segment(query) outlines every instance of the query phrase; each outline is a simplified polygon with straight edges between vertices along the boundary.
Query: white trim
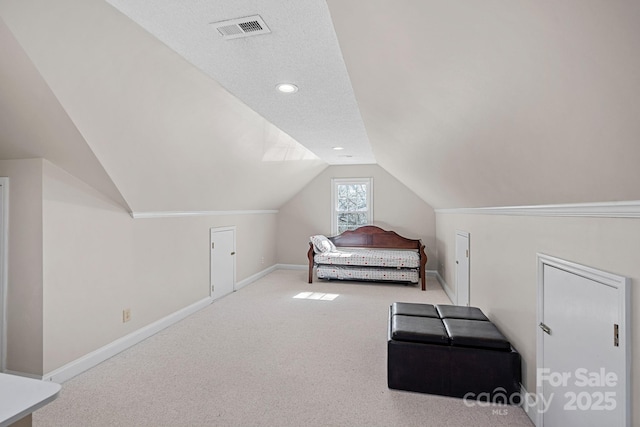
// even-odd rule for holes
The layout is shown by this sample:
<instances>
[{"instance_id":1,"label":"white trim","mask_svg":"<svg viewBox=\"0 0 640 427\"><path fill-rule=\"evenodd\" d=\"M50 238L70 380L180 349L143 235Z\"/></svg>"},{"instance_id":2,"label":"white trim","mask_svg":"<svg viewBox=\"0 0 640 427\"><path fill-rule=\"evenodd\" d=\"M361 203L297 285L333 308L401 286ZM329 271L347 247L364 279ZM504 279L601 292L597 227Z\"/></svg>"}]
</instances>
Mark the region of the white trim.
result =
<instances>
[{"instance_id":1,"label":"white trim","mask_svg":"<svg viewBox=\"0 0 640 427\"><path fill-rule=\"evenodd\" d=\"M9 177L0 177L0 196L2 199L2 208L0 222L1 233L0 244L0 372L5 372L6 366L7 342L7 311L8 305L7 300L8 278L8 246L9 224L8 220L9 214Z\"/></svg>"},{"instance_id":2,"label":"white trim","mask_svg":"<svg viewBox=\"0 0 640 427\"><path fill-rule=\"evenodd\" d=\"M235 288L236 291L259 279L276 270L276 265L273 265L259 272L240 281L236 283Z\"/></svg>"},{"instance_id":3,"label":"white trim","mask_svg":"<svg viewBox=\"0 0 640 427\"><path fill-rule=\"evenodd\" d=\"M308 265L304 264L277 264L275 265L276 269L293 270L306 270L308 269Z\"/></svg>"},{"instance_id":4,"label":"white trim","mask_svg":"<svg viewBox=\"0 0 640 427\"><path fill-rule=\"evenodd\" d=\"M538 325L545 320L542 317L544 310L544 269L546 265L595 281L618 290L618 308L620 315L620 323L621 327L620 342L624 345L625 357L624 375L617 376L623 385L624 395L621 402L625 406L624 425L631 426L631 386L630 375L632 367L631 346L631 316L630 279L590 267L540 253L537 253L537 316L536 321ZM543 367L544 355L544 333L541 328L537 328L536 339L536 372L540 372ZM543 412L538 411L535 424L539 427L543 427ZM544 381L537 388L537 396L544 396ZM615 396L617 400L621 396Z\"/></svg>"},{"instance_id":5,"label":"white trim","mask_svg":"<svg viewBox=\"0 0 640 427\"><path fill-rule=\"evenodd\" d=\"M427 270L427 275L435 275L438 281L452 304L454 304L454 303L457 299L455 292L450 288L442 277L437 270Z\"/></svg>"},{"instance_id":6,"label":"white trim","mask_svg":"<svg viewBox=\"0 0 640 427\"><path fill-rule=\"evenodd\" d=\"M436 213L449 214L480 214L503 215L543 216L566 217L597 217L620 218L640 218L640 201L622 201L618 202L585 203L571 204L541 205L473 208L434 209Z\"/></svg>"},{"instance_id":7,"label":"white trim","mask_svg":"<svg viewBox=\"0 0 640 427\"><path fill-rule=\"evenodd\" d=\"M217 232L232 231L236 232L237 228L234 224L233 226L229 226L211 227L210 230L212 232ZM234 240L234 244L235 246L235 242ZM234 245L234 249L235 251L235 247Z\"/></svg>"},{"instance_id":8,"label":"white trim","mask_svg":"<svg viewBox=\"0 0 640 427\"><path fill-rule=\"evenodd\" d=\"M114 341L53 371L43 375L42 379L46 381L52 381L58 383L62 383L91 368L157 333L166 328L178 322L211 304L212 299L207 297L129 334Z\"/></svg>"},{"instance_id":9,"label":"white trim","mask_svg":"<svg viewBox=\"0 0 640 427\"><path fill-rule=\"evenodd\" d=\"M277 214L279 210L229 210L227 211L168 211L146 212L130 212L132 218L137 219L161 218L178 217L209 216L243 215L266 214Z\"/></svg>"},{"instance_id":10,"label":"white trim","mask_svg":"<svg viewBox=\"0 0 640 427\"><path fill-rule=\"evenodd\" d=\"M539 402L538 395L531 394L525 389L524 385L520 384L521 403L520 405L534 425L535 425L538 414L542 409L538 410ZM531 405L528 404L531 403Z\"/></svg>"},{"instance_id":11,"label":"white trim","mask_svg":"<svg viewBox=\"0 0 640 427\"><path fill-rule=\"evenodd\" d=\"M331 230L333 236L338 234L337 214L336 197L337 196L336 189L337 185L354 184L365 184L367 187L367 205L368 225L374 225L374 210L373 177L368 177L364 178L360 177L356 177L352 178L331 178Z\"/></svg>"}]
</instances>

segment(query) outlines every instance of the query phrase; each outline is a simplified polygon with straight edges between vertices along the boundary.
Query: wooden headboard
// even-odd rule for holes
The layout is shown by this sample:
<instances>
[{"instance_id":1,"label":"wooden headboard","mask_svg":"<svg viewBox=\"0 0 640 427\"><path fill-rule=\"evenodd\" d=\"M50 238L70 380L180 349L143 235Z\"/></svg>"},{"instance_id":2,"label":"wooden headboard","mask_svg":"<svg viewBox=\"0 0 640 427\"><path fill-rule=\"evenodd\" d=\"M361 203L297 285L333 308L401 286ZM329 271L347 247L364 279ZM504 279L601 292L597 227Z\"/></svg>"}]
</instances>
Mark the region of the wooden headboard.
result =
<instances>
[{"instance_id":1,"label":"wooden headboard","mask_svg":"<svg viewBox=\"0 0 640 427\"><path fill-rule=\"evenodd\" d=\"M348 230L337 236L329 237L336 247L380 248L397 249L419 249L422 245L421 241L417 239L410 239L403 237L392 231L385 230L376 226L363 226L353 230Z\"/></svg>"}]
</instances>

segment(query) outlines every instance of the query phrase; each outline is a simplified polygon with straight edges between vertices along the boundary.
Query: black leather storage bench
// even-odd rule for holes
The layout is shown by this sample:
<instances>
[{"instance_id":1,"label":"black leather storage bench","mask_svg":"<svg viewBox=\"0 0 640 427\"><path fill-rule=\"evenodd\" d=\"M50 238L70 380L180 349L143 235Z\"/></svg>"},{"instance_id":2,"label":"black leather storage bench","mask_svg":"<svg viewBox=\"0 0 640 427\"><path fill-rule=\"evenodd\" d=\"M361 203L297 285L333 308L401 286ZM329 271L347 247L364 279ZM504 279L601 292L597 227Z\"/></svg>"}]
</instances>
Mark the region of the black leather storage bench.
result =
<instances>
[{"instance_id":1,"label":"black leather storage bench","mask_svg":"<svg viewBox=\"0 0 640 427\"><path fill-rule=\"evenodd\" d=\"M390 306L388 332L388 388L501 403L520 404L521 364L520 355L491 321L476 307L406 303L397 302Z\"/></svg>"}]
</instances>

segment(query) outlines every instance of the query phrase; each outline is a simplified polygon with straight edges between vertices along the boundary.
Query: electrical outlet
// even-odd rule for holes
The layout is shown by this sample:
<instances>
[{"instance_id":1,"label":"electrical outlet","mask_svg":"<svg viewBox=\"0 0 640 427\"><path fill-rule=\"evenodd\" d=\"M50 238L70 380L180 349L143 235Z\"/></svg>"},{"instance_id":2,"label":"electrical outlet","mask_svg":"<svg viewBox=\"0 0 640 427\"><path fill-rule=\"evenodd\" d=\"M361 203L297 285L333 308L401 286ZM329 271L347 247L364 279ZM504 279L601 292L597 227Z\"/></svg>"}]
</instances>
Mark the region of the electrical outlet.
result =
<instances>
[{"instance_id":1,"label":"electrical outlet","mask_svg":"<svg viewBox=\"0 0 640 427\"><path fill-rule=\"evenodd\" d=\"M265 264L265 260L264 255L261 259L261 264L264 265Z\"/></svg>"},{"instance_id":2,"label":"electrical outlet","mask_svg":"<svg viewBox=\"0 0 640 427\"><path fill-rule=\"evenodd\" d=\"M122 315L122 319L123 323L125 323L131 320L131 312L130 308L125 308L127 309L123 309Z\"/></svg>"}]
</instances>

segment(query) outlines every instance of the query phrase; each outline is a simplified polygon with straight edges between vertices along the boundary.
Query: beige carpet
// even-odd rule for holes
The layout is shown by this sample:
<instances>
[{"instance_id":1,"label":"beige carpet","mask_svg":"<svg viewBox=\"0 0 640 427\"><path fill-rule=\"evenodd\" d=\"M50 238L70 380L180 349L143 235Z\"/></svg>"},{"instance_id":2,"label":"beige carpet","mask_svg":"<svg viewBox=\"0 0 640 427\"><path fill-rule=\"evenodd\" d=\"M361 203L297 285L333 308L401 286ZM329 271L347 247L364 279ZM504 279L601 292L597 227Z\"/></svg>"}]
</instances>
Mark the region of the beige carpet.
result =
<instances>
[{"instance_id":1,"label":"beige carpet","mask_svg":"<svg viewBox=\"0 0 640 427\"><path fill-rule=\"evenodd\" d=\"M65 383L59 399L34 413L34 426L399 426L532 426L522 408L468 407L459 399L390 390L386 383L386 332L388 308L393 301L450 303L434 277L429 277L428 290L422 293L417 287L393 284L330 282L306 283L304 271L278 270L242 289L217 301L192 316ZM340 294L334 301L292 298L303 291Z\"/></svg>"}]
</instances>

